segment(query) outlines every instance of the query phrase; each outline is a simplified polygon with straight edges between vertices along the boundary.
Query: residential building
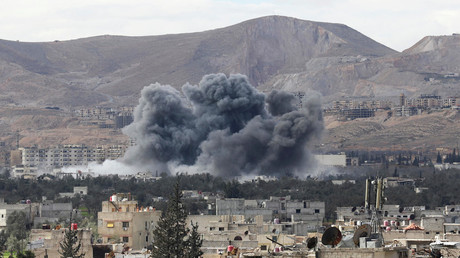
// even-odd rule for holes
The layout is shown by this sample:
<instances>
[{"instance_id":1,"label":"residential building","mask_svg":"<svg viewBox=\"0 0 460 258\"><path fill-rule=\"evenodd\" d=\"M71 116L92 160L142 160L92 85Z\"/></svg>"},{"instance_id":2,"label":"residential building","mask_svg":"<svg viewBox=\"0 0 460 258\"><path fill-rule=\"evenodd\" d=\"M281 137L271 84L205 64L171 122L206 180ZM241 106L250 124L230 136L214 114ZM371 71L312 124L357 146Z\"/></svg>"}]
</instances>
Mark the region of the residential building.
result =
<instances>
[{"instance_id":1,"label":"residential building","mask_svg":"<svg viewBox=\"0 0 460 258\"><path fill-rule=\"evenodd\" d=\"M138 202L132 199L130 194L113 194L108 201L102 202L102 211L98 213L98 232L101 237L100 242L104 244L123 243L135 250L139 250L151 244L152 240L152 232L160 217L161 212L157 211L152 207L144 208L138 206Z\"/></svg>"},{"instance_id":2,"label":"residential building","mask_svg":"<svg viewBox=\"0 0 460 258\"><path fill-rule=\"evenodd\" d=\"M232 198L228 199L216 199L216 215L242 215L249 220L254 220L256 216L262 216L262 221L295 222L302 222L309 225L307 226L313 230L322 225L325 213L325 202L305 201L297 201L291 200L290 196L282 197L272 197L268 200L254 200L236 199Z\"/></svg>"},{"instance_id":3,"label":"residential building","mask_svg":"<svg viewBox=\"0 0 460 258\"><path fill-rule=\"evenodd\" d=\"M34 179L38 176L38 174L37 167L33 166L15 165L16 166L12 166L12 170L11 177L15 178Z\"/></svg>"},{"instance_id":4,"label":"residential building","mask_svg":"<svg viewBox=\"0 0 460 258\"><path fill-rule=\"evenodd\" d=\"M73 210L72 204L71 202L67 203L55 203L52 201L45 201L41 203L40 202L38 214L33 221L34 227L38 227L44 224L49 223L53 223L61 220L70 219L71 213L74 218L81 215L78 210Z\"/></svg>"},{"instance_id":5,"label":"residential building","mask_svg":"<svg viewBox=\"0 0 460 258\"><path fill-rule=\"evenodd\" d=\"M36 146L19 148L19 152L20 162L17 161L15 156L13 156L13 151L11 154L12 159L11 164L21 165L25 167L35 168L45 172L50 172L55 168L60 168L68 166L86 166L91 162L97 162L101 163L108 159L114 160L123 157L127 146L121 145L106 145L94 147L95 148L84 145L61 145L49 148L40 148ZM18 173L22 173L24 171L18 171Z\"/></svg>"},{"instance_id":6,"label":"residential building","mask_svg":"<svg viewBox=\"0 0 460 258\"><path fill-rule=\"evenodd\" d=\"M73 188L73 192L59 193L59 196L62 197L69 197L71 198L77 195L77 194L81 196L87 195L88 189L88 187L86 186L78 186Z\"/></svg>"}]
</instances>

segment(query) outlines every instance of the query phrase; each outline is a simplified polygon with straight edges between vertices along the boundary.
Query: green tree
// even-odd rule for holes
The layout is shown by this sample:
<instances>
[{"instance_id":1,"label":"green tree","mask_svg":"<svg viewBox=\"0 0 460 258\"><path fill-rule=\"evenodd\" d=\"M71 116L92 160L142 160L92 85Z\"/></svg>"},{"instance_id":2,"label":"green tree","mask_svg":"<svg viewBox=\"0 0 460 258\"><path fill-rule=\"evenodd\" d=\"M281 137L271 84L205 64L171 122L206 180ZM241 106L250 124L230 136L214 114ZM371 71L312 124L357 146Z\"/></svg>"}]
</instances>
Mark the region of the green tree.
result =
<instances>
[{"instance_id":1,"label":"green tree","mask_svg":"<svg viewBox=\"0 0 460 258\"><path fill-rule=\"evenodd\" d=\"M198 224L193 224L193 222L191 222L192 229L191 229L188 240L188 252L186 253L186 257L194 257L192 258L200 257L203 253L201 250L202 243L203 241L201 237L198 232Z\"/></svg>"},{"instance_id":2,"label":"green tree","mask_svg":"<svg viewBox=\"0 0 460 258\"><path fill-rule=\"evenodd\" d=\"M8 238L6 242L7 250L12 254L16 252L18 254L19 254L26 248L27 242L25 239L20 239L22 240L17 239L14 235L11 234Z\"/></svg>"},{"instance_id":3,"label":"green tree","mask_svg":"<svg viewBox=\"0 0 460 258\"><path fill-rule=\"evenodd\" d=\"M31 251L28 250L22 253L19 253L17 256L17 258L35 258L35 254Z\"/></svg>"},{"instance_id":4,"label":"green tree","mask_svg":"<svg viewBox=\"0 0 460 258\"><path fill-rule=\"evenodd\" d=\"M13 236L18 240L22 240L27 238L27 221L26 214L22 211L14 211L9 216L8 215L6 232L8 236Z\"/></svg>"},{"instance_id":5,"label":"green tree","mask_svg":"<svg viewBox=\"0 0 460 258\"><path fill-rule=\"evenodd\" d=\"M79 231L75 230L72 230L70 225L69 229L65 231L64 240L60 243L60 247L58 251L61 255L61 258L66 258L70 257L75 258L81 258L85 256L85 253L82 252L81 247L82 247L81 243L81 239L79 239L77 235Z\"/></svg>"},{"instance_id":6,"label":"green tree","mask_svg":"<svg viewBox=\"0 0 460 258\"><path fill-rule=\"evenodd\" d=\"M197 249L201 248L201 243L197 232L196 232L198 225L194 225L192 229L192 235L189 236L190 231L186 226L187 213L185 209L185 206L182 201L182 193L179 186L180 178L178 178L174 187L173 193L168 200L168 205L166 209L162 214L156 227L153 232L154 238L154 244L151 257L165 258L170 257L180 258L185 257L194 257L189 255L191 254L195 255ZM194 241L194 243L190 243L190 241Z\"/></svg>"},{"instance_id":7,"label":"green tree","mask_svg":"<svg viewBox=\"0 0 460 258\"><path fill-rule=\"evenodd\" d=\"M240 189L241 184L236 180L235 179L225 184L224 192L226 198L241 198L241 194Z\"/></svg>"},{"instance_id":8,"label":"green tree","mask_svg":"<svg viewBox=\"0 0 460 258\"><path fill-rule=\"evenodd\" d=\"M439 151L438 152L436 162L437 164L441 164L442 162L442 158Z\"/></svg>"},{"instance_id":9,"label":"green tree","mask_svg":"<svg viewBox=\"0 0 460 258\"><path fill-rule=\"evenodd\" d=\"M2 251L6 249L6 244L8 237L8 235L7 235L5 230L1 230L3 231L0 231L0 251Z\"/></svg>"}]
</instances>

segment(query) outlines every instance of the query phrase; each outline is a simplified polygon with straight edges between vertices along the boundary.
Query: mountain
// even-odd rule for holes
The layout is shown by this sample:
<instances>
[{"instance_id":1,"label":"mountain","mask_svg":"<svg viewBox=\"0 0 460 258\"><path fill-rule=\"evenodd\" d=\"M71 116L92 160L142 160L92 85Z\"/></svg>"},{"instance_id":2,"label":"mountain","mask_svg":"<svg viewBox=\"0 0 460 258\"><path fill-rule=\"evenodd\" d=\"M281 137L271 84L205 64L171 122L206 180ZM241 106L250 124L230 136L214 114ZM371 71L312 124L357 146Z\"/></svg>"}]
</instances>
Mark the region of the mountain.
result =
<instances>
[{"instance_id":1,"label":"mountain","mask_svg":"<svg viewBox=\"0 0 460 258\"><path fill-rule=\"evenodd\" d=\"M459 94L460 75L460 35L444 36L429 36L422 39L413 46L400 53L389 48L342 24L323 23L278 16L269 16L243 22L229 27L196 33L141 37L103 36L73 40L35 43L0 40L0 141L15 144L17 131L21 136L21 146L67 143L106 144L122 143L128 139L119 132L87 126L86 122L73 117L67 107L137 105L141 88L152 83L169 84L179 89L184 83L198 84L204 74L221 72L246 74L255 87L265 92L282 89L290 91L319 92L323 95L323 102L326 106L333 100L351 97L369 97L394 100L403 92L409 97L433 93L446 97ZM350 121L336 121L335 117L325 117L326 132L323 141L325 150L352 149L432 149L438 146L454 148L457 144L460 125L458 111L439 111L409 118L403 117L393 117L388 119L386 111L373 118ZM41 108L46 106L61 107L60 111Z\"/></svg>"},{"instance_id":2,"label":"mountain","mask_svg":"<svg viewBox=\"0 0 460 258\"><path fill-rule=\"evenodd\" d=\"M179 88L187 82L197 84L204 74L221 72L246 74L254 85L264 89L270 89L272 81L280 88L286 87L282 83L293 83L286 80L296 74L303 74L307 71L323 71L331 65L350 59L377 58L397 54L397 52L378 43L345 25L307 21L282 16L269 16L248 21L228 27L204 32L170 35L140 37L102 36L75 40L38 43L32 43L9 41L0 41L0 104L76 106L122 104L136 104L141 88L152 83L158 82ZM379 69L379 64L374 67L366 67L365 75ZM305 91L304 83L290 87L290 89ZM336 90L320 90L325 95ZM325 86L320 84L311 88Z\"/></svg>"},{"instance_id":3,"label":"mountain","mask_svg":"<svg viewBox=\"0 0 460 258\"><path fill-rule=\"evenodd\" d=\"M379 57L343 56L313 58L306 64L306 68L301 73L289 73L276 75L267 83L262 86L265 90L280 89L295 91L304 89L318 91L325 97L326 103L344 97L374 97L382 99L395 98L402 93L410 97L417 97L421 94L430 94L435 93L445 97L458 94L458 89L460 82L460 65L460 35L426 37L409 49L400 53L387 55Z\"/></svg>"}]
</instances>

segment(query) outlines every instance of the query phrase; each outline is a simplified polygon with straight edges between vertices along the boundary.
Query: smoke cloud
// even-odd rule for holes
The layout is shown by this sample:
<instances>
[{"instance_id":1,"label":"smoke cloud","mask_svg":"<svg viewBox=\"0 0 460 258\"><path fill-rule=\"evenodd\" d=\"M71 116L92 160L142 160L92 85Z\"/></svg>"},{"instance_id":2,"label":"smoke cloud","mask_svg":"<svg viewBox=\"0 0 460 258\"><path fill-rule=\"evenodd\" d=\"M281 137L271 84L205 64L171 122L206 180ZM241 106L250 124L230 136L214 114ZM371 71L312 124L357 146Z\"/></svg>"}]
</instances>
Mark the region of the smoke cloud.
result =
<instances>
[{"instance_id":1,"label":"smoke cloud","mask_svg":"<svg viewBox=\"0 0 460 258\"><path fill-rule=\"evenodd\" d=\"M122 131L136 141L136 145L128 149L124 159L125 163L138 166L154 165L159 166L192 166L217 175L231 177L249 174L282 175L287 173L303 175L310 160L307 147L312 139L320 136L323 126L319 96L312 96L301 110L296 108L294 95L286 92L276 91L269 94L267 98L253 87L243 75L210 74L203 77L199 85L186 84L182 88L183 94L169 86L163 86L157 83L146 87L142 90L140 99L134 113L134 122Z\"/></svg>"}]
</instances>

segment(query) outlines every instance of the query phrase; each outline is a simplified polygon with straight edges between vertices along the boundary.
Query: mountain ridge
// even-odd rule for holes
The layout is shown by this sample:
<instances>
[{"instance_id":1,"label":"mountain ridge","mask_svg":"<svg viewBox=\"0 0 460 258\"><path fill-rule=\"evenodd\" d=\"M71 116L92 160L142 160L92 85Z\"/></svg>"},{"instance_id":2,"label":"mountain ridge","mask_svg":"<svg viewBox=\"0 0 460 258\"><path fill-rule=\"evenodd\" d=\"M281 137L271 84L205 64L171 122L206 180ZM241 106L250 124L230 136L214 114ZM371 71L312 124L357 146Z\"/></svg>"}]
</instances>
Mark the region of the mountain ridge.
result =
<instances>
[{"instance_id":1,"label":"mountain ridge","mask_svg":"<svg viewBox=\"0 0 460 258\"><path fill-rule=\"evenodd\" d=\"M320 57L359 55L375 57L398 53L344 25L314 22L281 16L266 16L219 29L193 33L138 37L112 36L100 36L75 40L37 43L26 43L10 41L0 41L0 63L20 66L22 77L8 78L0 73L0 81L16 82L15 87L0 86L12 90L18 87L26 87L12 96L1 96L19 104L44 105L55 103L69 106L110 104L110 101L134 104L142 87L157 82L179 88L187 82L194 84L198 83L203 75L217 72L246 74L255 86L268 82L275 75L284 73L301 72L306 63L313 58ZM31 91L35 81L46 76L47 84L36 85L44 89L44 96L39 101L28 99L27 94L21 93ZM74 94L81 102L67 96ZM90 95L94 95L87 102L86 98ZM126 97L130 100L119 100Z\"/></svg>"}]
</instances>

